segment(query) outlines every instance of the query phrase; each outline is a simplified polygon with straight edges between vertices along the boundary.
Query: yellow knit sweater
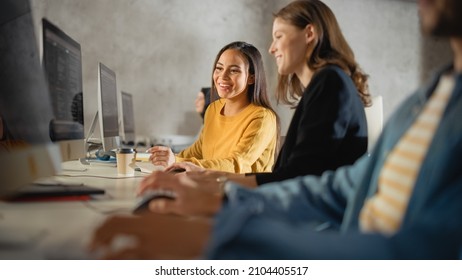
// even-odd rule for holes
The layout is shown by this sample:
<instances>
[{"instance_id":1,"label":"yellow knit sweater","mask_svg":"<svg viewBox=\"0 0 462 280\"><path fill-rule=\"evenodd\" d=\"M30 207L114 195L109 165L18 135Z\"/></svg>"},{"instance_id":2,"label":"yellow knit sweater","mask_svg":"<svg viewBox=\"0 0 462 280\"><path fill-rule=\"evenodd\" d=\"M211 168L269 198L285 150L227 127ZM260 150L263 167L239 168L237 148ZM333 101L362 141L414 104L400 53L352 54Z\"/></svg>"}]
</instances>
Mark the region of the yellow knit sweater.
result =
<instances>
[{"instance_id":1,"label":"yellow knit sweater","mask_svg":"<svg viewBox=\"0 0 462 280\"><path fill-rule=\"evenodd\" d=\"M270 172L273 165L276 145L276 133L277 127L275 115L269 110L265 108L251 104L235 116L223 116L220 113L226 102L222 100L217 100L208 106L205 116L205 123L198 140L189 147L178 154L176 158L176 162L191 162L203 168L238 173L261 172Z\"/></svg>"}]
</instances>

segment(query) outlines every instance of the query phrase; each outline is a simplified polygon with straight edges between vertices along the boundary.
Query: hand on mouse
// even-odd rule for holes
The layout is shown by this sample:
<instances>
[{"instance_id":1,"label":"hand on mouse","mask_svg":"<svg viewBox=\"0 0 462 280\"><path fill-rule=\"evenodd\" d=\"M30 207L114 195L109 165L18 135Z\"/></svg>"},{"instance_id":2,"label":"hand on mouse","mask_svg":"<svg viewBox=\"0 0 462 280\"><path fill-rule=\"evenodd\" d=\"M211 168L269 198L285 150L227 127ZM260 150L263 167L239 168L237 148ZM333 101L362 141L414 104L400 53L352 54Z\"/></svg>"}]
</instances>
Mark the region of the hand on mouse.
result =
<instances>
[{"instance_id":1,"label":"hand on mouse","mask_svg":"<svg viewBox=\"0 0 462 280\"><path fill-rule=\"evenodd\" d=\"M175 163L175 156L173 152L170 147L164 146L155 146L145 151L152 154L151 155L149 159L154 165L158 165L166 167L174 163Z\"/></svg>"},{"instance_id":2,"label":"hand on mouse","mask_svg":"<svg viewBox=\"0 0 462 280\"><path fill-rule=\"evenodd\" d=\"M141 194L149 189L168 189L176 194L175 200L165 199L160 199L152 200L149 204L149 210L153 212L162 213L172 213L180 215L205 216L211 216L217 213L221 207L223 194L219 182L215 179L199 179L193 180L187 176L176 176L169 173L157 171L144 178L137 193Z\"/></svg>"},{"instance_id":3,"label":"hand on mouse","mask_svg":"<svg viewBox=\"0 0 462 280\"><path fill-rule=\"evenodd\" d=\"M164 171L167 172L173 172L177 170L183 170L187 172L196 171L196 172L205 171L206 169L196 165L190 162L177 162L179 163L174 163L167 167Z\"/></svg>"}]
</instances>

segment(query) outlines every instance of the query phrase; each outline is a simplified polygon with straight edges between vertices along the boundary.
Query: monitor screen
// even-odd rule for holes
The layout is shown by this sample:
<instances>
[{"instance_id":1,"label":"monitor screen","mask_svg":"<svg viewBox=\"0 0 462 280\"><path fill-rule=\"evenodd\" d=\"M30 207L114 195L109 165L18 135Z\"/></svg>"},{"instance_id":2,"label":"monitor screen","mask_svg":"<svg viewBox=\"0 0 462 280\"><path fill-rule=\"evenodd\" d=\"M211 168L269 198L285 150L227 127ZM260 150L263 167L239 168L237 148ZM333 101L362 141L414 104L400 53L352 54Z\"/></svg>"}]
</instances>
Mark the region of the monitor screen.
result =
<instances>
[{"instance_id":1,"label":"monitor screen","mask_svg":"<svg viewBox=\"0 0 462 280\"><path fill-rule=\"evenodd\" d=\"M54 117L50 122L50 136L53 141L59 141L62 150L63 160L68 160L80 158L85 156L84 143L84 128L83 105L82 78L82 66L81 49L80 44L73 39L56 26L46 19L42 19L43 35L43 63L48 83L51 99Z\"/></svg>"},{"instance_id":2,"label":"monitor screen","mask_svg":"<svg viewBox=\"0 0 462 280\"><path fill-rule=\"evenodd\" d=\"M119 123L117 99L116 77L115 72L103 64L99 62L99 72L98 70L99 78L98 80L99 84L99 93L98 97L100 130L102 139L103 149L108 152L119 147L120 146L119 129Z\"/></svg>"},{"instance_id":3,"label":"monitor screen","mask_svg":"<svg viewBox=\"0 0 462 280\"><path fill-rule=\"evenodd\" d=\"M61 163L59 148L51 143L49 135L49 122L52 117L51 103L49 93L47 89L44 73L41 67L30 7L27 0L5 0L0 2L0 75L2 83L0 98L0 122L2 128L0 134L0 196L6 195L27 184L39 178L53 175L61 169Z\"/></svg>"},{"instance_id":4,"label":"monitor screen","mask_svg":"<svg viewBox=\"0 0 462 280\"><path fill-rule=\"evenodd\" d=\"M132 94L127 93L122 91L121 94L122 100L122 104L123 122L122 122L124 134L124 143L129 144L133 145L135 141L135 126L134 115L133 98Z\"/></svg>"}]
</instances>

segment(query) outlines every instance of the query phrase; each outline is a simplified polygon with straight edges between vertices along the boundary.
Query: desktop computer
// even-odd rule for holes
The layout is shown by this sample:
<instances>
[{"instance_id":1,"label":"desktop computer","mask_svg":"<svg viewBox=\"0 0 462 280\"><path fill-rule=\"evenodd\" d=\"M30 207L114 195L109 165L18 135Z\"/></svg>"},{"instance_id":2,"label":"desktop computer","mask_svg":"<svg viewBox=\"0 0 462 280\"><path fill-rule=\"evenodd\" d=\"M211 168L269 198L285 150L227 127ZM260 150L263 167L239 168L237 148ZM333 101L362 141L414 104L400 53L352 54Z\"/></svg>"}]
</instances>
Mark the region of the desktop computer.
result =
<instances>
[{"instance_id":1,"label":"desktop computer","mask_svg":"<svg viewBox=\"0 0 462 280\"><path fill-rule=\"evenodd\" d=\"M80 184L75 185L53 184L47 184L45 188L36 180L47 178L61 172L61 156L59 147L51 141L49 125L54 116L50 94L48 90L43 68L41 67L34 30L30 6L28 0L7 0L0 3L0 73L2 88L2 92L0 96L0 118L2 130L0 141L0 198L8 200L26 196L30 199L38 195L42 198L51 196L55 198L82 195L99 194L103 194L105 190L84 186ZM0 241L4 236L5 229L0 223Z\"/></svg>"},{"instance_id":2,"label":"desktop computer","mask_svg":"<svg viewBox=\"0 0 462 280\"><path fill-rule=\"evenodd\" d=\"M136 137L135 130L134 110L133 103L133 98L132 94L123 91L121 92L122 102L122 120L123 140L123 144L129 146L135 146Z\"/></svg>"},{"instance_id":3,"label":"desktop computer","mask_svg":"<svg viewBox=\"0 0 462 280\"><path fill-rule=\"evenodd\" d=\"M51 176L60 171L61 165L61 159L58 147L50 141L49 132L49 122L52 117L51 104L44 74L40 63L30 6L28 0L5 0L0 2L0 72L2 92L0 96L0 120L3 126L0 150L0 196L7 196L23 186L39 178Z\"/></svg>"},{"instance_id":4,"label":"desktop computer","mask_svg":"<svg viewBox=\"0 0 462 280\"><path fill-rule=\"evenodd\" d=\"M68 161L85 157L83 101L82 82L82 61L80 44L55 25L46 19L42 19L43 35L43 65L48 83L54 116L50 121L50 136L52 140L60 145L61 153L64 161Z\"/></svg>"},{"instance_id":5,"label":"desktop computer","mask_svg":"<svg viewBox=\"0 0 462 280\"><path fill-rule=\"evenodd\" d=\"M98 88L99 92L98 96L99 120L102 145L104 151L109 152L120 147L119 124L118 108L117 99L118 101L117 95L116 76L115 72L108 67L101 63L99 63L98 80L99 85Z\"/></svg>"},{"instance_id":6,"label":"desktop computer","mask_svg":"<svg viewBox=\"0 0 462 280\"><path fill-rule=\"evenodd\" d=\"M98 109L92 122L86 141L87 145L87 149L91 149L92 145L98 147L96 154L97 158L105 160L109 160L111 157L115 157L115 150L120 147L119 116L118 99L116 81L116 75L114 71L102 63L99 63L98 68ZM97 122L99 122L100 134L100 139L92 138L93 133Z\"/></svg>"}]
</instances>

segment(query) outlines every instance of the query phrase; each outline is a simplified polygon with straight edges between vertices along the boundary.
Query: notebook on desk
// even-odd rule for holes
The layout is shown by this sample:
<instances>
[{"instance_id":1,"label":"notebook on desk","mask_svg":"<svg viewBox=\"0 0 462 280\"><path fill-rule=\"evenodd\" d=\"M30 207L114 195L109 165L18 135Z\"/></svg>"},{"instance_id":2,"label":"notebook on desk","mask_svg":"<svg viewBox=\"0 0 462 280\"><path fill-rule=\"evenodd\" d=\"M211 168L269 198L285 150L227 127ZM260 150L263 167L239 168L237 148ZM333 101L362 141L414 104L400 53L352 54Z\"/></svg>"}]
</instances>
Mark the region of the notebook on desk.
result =
<instances>
[{"instance_id":1,"label":"notebook on desk","mask_svg":"<svg viewBox=\"0 0 462 280\"><path fill-rule=\"evenodd\" d=\"M14 195L12 195L7 201L61 201L84 200L90 200L92 195L98 195L105 194L105 190L93 187L83 185L61 184L32 184L19 189Z\"/></svg>"}]
</instances>

